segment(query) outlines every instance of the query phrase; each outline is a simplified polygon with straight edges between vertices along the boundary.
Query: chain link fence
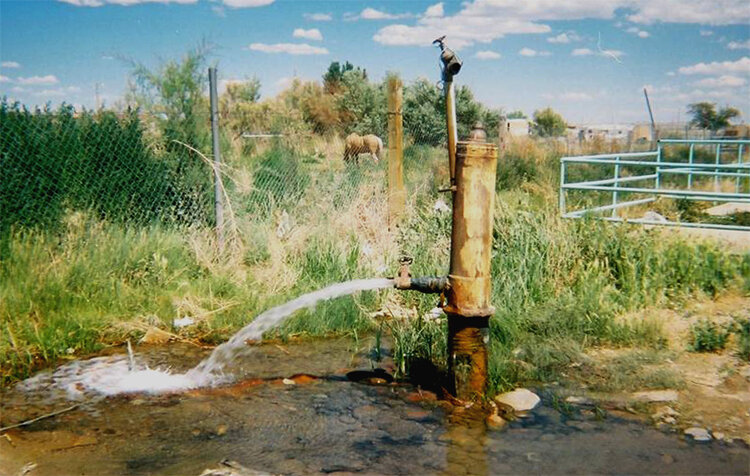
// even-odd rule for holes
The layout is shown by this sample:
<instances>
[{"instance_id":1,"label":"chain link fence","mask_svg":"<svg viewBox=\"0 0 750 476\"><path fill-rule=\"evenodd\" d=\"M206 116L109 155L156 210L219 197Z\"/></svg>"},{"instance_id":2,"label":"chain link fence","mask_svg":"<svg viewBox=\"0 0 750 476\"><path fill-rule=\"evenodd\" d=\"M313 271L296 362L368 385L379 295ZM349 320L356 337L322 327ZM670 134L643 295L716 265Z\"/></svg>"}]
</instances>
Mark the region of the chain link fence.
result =
<instances>
[{"instance_id":1,"label":"chain link fence","mask_svg":"<svg viewBox=\"0 0 750 476\"><path fill-rule=\"evenodd\" d=\"M134 112L116 113L111 111L89 112L76 112L69 106L54 111L46 110L29 111L17 104L0 104L0 233L15 227L56 228L68 212L86 211L103 220L139 224L161 222L182 225L209 225L212 219L210 188L210 176L206 174L206 165L196 153L182 147L161 147L146 131L147 121Z\"/></svg>"},{"instance_id":2,"label":"chain link fence","mask_svg":"<svg viewBox=\"0 0 750 476\"><path fill-rule=\"evenodd\" d=\"M387 115L385 111L385 82L380 86L370 86L376 104L365 121L348 126L362 132L372 129L385 141L379 162L364 152L357 161L344 161L346 129L318 130L320 118L302 117L303 107L289 111L289 97L283 94L266 102L234 107L223 98L219 104L221 164L220 168L221 186L215 190L208 113L202 120L200 137L180 136L183 140L170 139L170 123L158 115L126 110L76 111L72 106L31 110L4 100L0 105L0 234L19 228L56 229L70 213L84 212L99 220L137 226L159 223L170 226L212 229L217 225L214 204L218 192L225 207L225 229L239 238L242 223L262 222L278 228L280 234L290 223L324 226L349 213L349 219L366 219L363 215L388 206ZM412 204L439 199L437 190L448 185L447 154L443 140L442 93L419 81L404 93L404 178L407 200ZM481 112L477 108L459 111L459 131L465 133ZM350 210L355 202L367 203L371 212ZM298 87L303 99L305 87Z\"/></svg>"}]
</instances>

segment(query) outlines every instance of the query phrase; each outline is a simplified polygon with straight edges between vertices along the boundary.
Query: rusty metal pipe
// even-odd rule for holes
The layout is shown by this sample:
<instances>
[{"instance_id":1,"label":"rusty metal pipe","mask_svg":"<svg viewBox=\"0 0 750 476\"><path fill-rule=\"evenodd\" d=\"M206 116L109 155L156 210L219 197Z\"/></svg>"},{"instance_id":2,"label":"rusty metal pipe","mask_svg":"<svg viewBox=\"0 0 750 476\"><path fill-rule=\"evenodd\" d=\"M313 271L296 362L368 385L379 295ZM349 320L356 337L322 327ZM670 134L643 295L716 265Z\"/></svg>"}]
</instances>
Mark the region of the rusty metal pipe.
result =
<instances>
[{"instance_id":1,"label":"rusty metal pipe","mask_svg":"<svg viewBox=\"0 0 750 476\"><path fill-rule=\"evenodd\" d=\"M486 143L486 134L479 123L473 131L468 141L459 142L457 147L456 186L453 195L453 215L449 285L445 294L447 301L444 310L448 316L448 362L451 391L461 400L481 400L486 391L488 359L487 354L489 319L494 312L491 302L491 260L493 217L498 150L496 145Z\"/></svg>"},{"instance_id":2,"label":"rusty metal pipe","mask_svg":"<svg viewBox=\"0 0 750 476\"><path fill-rule=\"evenodd\" d=\"M439 294L443 293L448 289L449 281L447 277L438 277L426 276L424 277L398 277L394 279L394 288L401 290L410 290L430 294Z\"/></svg>"}]
</instances>

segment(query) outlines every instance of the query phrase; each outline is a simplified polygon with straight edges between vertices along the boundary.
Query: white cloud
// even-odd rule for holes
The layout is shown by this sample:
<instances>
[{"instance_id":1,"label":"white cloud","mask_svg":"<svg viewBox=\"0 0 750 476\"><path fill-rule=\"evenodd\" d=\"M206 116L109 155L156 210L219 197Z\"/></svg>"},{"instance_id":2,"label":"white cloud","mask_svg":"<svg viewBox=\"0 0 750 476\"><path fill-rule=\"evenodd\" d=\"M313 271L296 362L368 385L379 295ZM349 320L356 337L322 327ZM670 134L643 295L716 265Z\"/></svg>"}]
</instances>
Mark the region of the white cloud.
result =
<instances>
[{"instance_id":1,"label":"white cloud","mask_svg":"<svg viewBox=\"0 0 750 476\"><path fill-rule=\"evenodd\" d=\"M694 85L701 87L715 88L724 87L738 87L743 86L748 82L743 78L731 75L723 75L717 78L705 78L694 83Z\"/></svg>"},{"instance_id":2,"label":"white cloud","mask_svg":"<svg viewBox=\"0 0 750 476\"><path fill-rule=\"evenodd\" d=\"M34 92L33 95L39 97L60 97L65 95L64 91L60 89L45 89L45 90Z\"/></svg>"},{"instance_id":3,"label":"white cloud","mask_svg":"<svg viewBox=\"0 0 750 476\"><path fill-rule=\"evenodd\" d=\"M609 57L619 61L619 57L625 55L625 53L619 50L611 49L605 49L597 51L592 50L588 48L576 48L571 53L572 56L586 56L595 55L605 57Z\"/></svg>"},{"instance_id":4,"label":"white cloud","mask_svg":"<svg viewBox=\"0 0 750 476\"><path fill-rule=\"evenodd\" d=\"M518 55L529 57L543 56L547 56L551 55L551 53L547 51L539 51L526 47L525 47L518 51Z\"/></svg>"},{"instance_id":5,"label":"white cloud","mask_svg":"<svg viewBox=\"0 0 750 476\"><path fill-rule=\"evenodd\" d=\"M679 73L686 75L694 75L698 74L715 76L732 73L739 74L750 74L750 57L746 56L736 61L731 61L704 63L698 63L694 65L682 67L678 69Z\"/></svg>"},{"instance_id":6,"label":"white cloud","mask_svg":"<svg viewBox=\"0 0 750 476\"><path fill-rule=\"evenodd\" d=\"M633 26L626 29L625 31L641 38L647 38L651 35L648 32L637 27Z\"/></svg>"},{"instance_id":7,"label":"white cloud","mask_svg":"<svg viewBox=\"0 0 750 476\"><path fill-rule=\"evenodd\" d=\"M666 73L666 75L672 77L676 75L677 74L673 71L670 71Z\"/></svg>"},{"instance_id":8,"label":"white cloud","mask_svg":"<svg viewBox=\"0 0 750 476\"><path fill-rule=\"evenodd\" d=\"M18 62L12 61L2 61L4 62L0 63L0 67L7 68L20 68L21 66Z\"/></svg>"},{"instance_id":9,"label":"white cloud","mask_svg":"<svg viewBox=\"0 0 750 476\"><path fill-rule=\"evenodd\" d=\"M710 1L688 0L528 0L521 2L514 0L474 0L463 3L460 11L453 15L437 17L421 16L412 24L394 24L381 28L372 38L377 42L388 45L429 45L437 37L447 35L450 46L454 48L466 47L476 43L488 43L509 34L549 33L551 29L544 21L592 19L614 19L616 10L624 10L630 13L629 21L641 24L651 24L655 22L674 23L693 23L709 25L744 24L750 19L750 3L746 0L716 0Z\"/></svg>"},{"instance_id":10,"label":"white cloud","mask_svg":"<svg viewBox=\"0 0 750 476\"><path fill-rule=\"evenodd\" d=\"M10 78L6 76L2 75L0 75L0 83L12 82Z\"/></svg>"},{"instance_id":11,"label":"white cloud","mask_svg":"<svg viewBox=\"0 0 750 476\"><path fill-rule=\"evenodd\" d=\"M100 7L108 4L124 6L129 6L147 3L155 3L168 4L172 3L179 4L195 4L199 0L58 0L58 1L81 7ZM276 0L216 0L228 7L235 8L259 7L273 3ZM222 15L224 10L213 8L216 13Z\"/></svg>"},{"instance_id":12,"label":"white cloud","mask_svg":"<svg viewBox=\"0 0 750 476\"><path fill-rule=\"evenodd\" d=\"M711 36L715 33L711 30L700 30L699 32L700 36L705 37Z\"/></svg>"},{"instance_id":13,"label":"white cloud","mask_svg":"<svg viewBox=\"0 0 750 476\"><path fill-rule=\"evenodd\" d=\"M384 11L378 10L370 7L366 7L368 8L363 9L360 14L350 18L350 19L354 20L358 19L371 20L391 20L407 18L411 17L412 15L408 13L400 14L392 14Z\"/></svg>"},{"instance_id":14,"label":"white cloud","mask_svg":"<svg viewBox=\"0 0 750 476\"><path fill-rule=\"evenodd\" d=\"M107 4L111 4L124 6L128 6L145 3L161 3L165 4L169 3L188 4L192 4L197 2L197 0L58 0L58 1L76 6L85 7L99 7Z\"/></svg>"},{"instance_id":15,"label":"white cloud","mask_svg":"<svg viewBox=\"0 0 750 476\"><path fill-rule=\"evenodd\" d=\"M429 17L433 18L438 17L444 17L444 6L443 2L441 2L436 4L429 6L426 10L424 14L425 17Z\"/></svg>"},{"instance_id":16,"label":"white cloud","mask_svg":"<svg viewBox=\"0 0 750 476\"><path fill-rule=\"evenodd\" d=\"M246 8L259 7L263 6L268 5L274 2L276 0L221 0L224 5L231 8ZM187 2L188 0L184 0Z\"/></svg>"},{"instance_id":17,"label":"white cloud","mask_svg":"<svg viewBox=\"0 0 750 476\"><path fill-rule=\"evenodd\" d=\"M16 86L12 88L11 87L11 91L17 93L23 93L28 91L28 89L22 87Z\"/></svg>"},{"instance_id":18,"label":"white cloud","mask_svg":"<svg viewBox=\"0 0 750 476\"><path fill-rule=\"evenodd\" d=\"M492 60L501 58L500 54L494 51L486 50L482 51L478 51L475 55L476 58L482 60Z\"/></svg>"},{"instance_id":19,"label":"white cloud","mask_svg":"<svg viewBox=\"0 0 750 476\"><path fill-rule=\"evenodd\" d=\"M579 41L581 38L573 32L568 33L561 33L556 36L551 36L546 40L551 43L569 43L572 41Z\"/></svg>"},{"instance_id":20,"label":"white cloud","mask_svg":"<svg viewBox=\"0 0 750 476\"><path fill-rule=\"evenodd\" d=\"M683 0L618 0L619 5L626 8L629 6L636 11L627 18L634 23L651 24L659 22L670 23L686 23L712 25L745 24L750 18L750 3L746 0L717 0L709 1Z\"/></svg>"},{"instance_id":21,"label":"white cloud","mask_svg":"<svg viewBox=\"0 0 750 476\"><path fill-rule=\"evenodd\" d=\"M115 57L110 55L102 55L101 58L103 60L111 61L115 59Z\"/></svg>"},{"instance_id":22,"label":"white cloud","mask_svg":"<svg viewBox=\"0 0 750 476\"><path fill-rule=\"evenodd\" d=\"M747 40L738 42L734 41L732 41L727 44L727 48L731 50L746 49L750 49L750 39Z\"/></svg>"},{"instance_id":23,"label":"white cloud","mask_svg":"<svg viewBox=\"0 0 750 476\"><path fill-rule=\"evenodd\" d=\"M248 50L258 51L268 53L284 53L292 55L324 55L330 52L325 48L317 47L304 43L292 44L294 43L279 43L275 44L253 43L248 46Z\"/></svg>"},{"instance_id":24,"label":"white cloud","mask_svg":"<svg viewBox=\"0 0 750 476\"><path fill-rule=\"evenodd\" d=\"M25 78L23 77L18 77L16 81L18 84L31 86L34 85L51 85L59 83L59 81L57 77L53 75L48 75L44 76L34 76Z\"/></svg>"},{"instance_id":25,"label":"white cloud","mask_svg":"<svg viewBox=\"0 0 750 476\"><path fill-rule=\"evenodd\" d=\"M306 30L301 28L298 28L293 31L293 38L303 38L313 40L322 41L323 39L321 32L315 28Z\"/></svg>"},{"instance_id":26,"label":"white cloud","mask_svg":"<svg viewBox=\"0 0 750 476\"><path fill-rule=\"evenodd\" d=\"M303 15L305 19L312 21L331 21L332 19L332 15L327 13L306 13Z\"/></svg>"}]
</instances>

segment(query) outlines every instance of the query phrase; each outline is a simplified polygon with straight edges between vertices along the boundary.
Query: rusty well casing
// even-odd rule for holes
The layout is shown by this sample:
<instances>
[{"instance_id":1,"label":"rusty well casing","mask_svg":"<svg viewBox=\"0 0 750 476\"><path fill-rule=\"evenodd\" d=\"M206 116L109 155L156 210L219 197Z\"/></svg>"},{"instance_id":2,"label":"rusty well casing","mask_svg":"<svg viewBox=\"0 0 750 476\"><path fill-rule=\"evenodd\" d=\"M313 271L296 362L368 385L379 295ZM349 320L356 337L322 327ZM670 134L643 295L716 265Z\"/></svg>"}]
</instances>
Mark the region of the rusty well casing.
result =
<instances>
[{"instance_id":1,"label":"rusty well casing","mask_svg":"<svg viewBox=\"0 0 750 476\"><path fill-rule=\"evenodd\" d=\"M485 395L487 376L487 350L489 318L494 312L491 302L491 261L495 184L498 150L496 144L484 143L485 131L475 129L469 141L462 141L457 144L456 163L456 181L453 193L453 223L449 283L444 310L448 316L448 362L452 391L459 398L465 400L477 400Z\"/></svg>"}]
</instances>

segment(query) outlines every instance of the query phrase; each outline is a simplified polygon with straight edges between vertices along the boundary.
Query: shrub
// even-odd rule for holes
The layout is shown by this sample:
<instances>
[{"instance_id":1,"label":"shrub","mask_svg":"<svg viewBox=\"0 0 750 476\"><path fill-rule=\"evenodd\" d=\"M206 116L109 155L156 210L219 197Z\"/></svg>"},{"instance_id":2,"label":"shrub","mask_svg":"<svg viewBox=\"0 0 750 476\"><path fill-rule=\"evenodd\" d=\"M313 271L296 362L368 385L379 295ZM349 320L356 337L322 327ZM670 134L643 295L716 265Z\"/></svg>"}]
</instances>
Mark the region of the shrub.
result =
<instances>
[{"instance_id":1,"label":"shrub","mask_svg":"<svg viewBox=\"0 0 750 476\"><path fill-rule=\"evenodd\" d=\"M734 329L735 330L737 337L738 356L743 360L750 361L750 318L736 318Z\"/></svg>"},{"instance_id":2,"label":"shrub","mask_svg":"<svg viewBox=\"0 0 750 476\"><path fill-rule=\"evenodd\" d=\"M693 325L690 330L691 332L691 337L690 350L698 352L712 352L724 349L727 343L730 333L728 329L713 322L706 320L701 320Z\"/></svg>"}]
</instances>

